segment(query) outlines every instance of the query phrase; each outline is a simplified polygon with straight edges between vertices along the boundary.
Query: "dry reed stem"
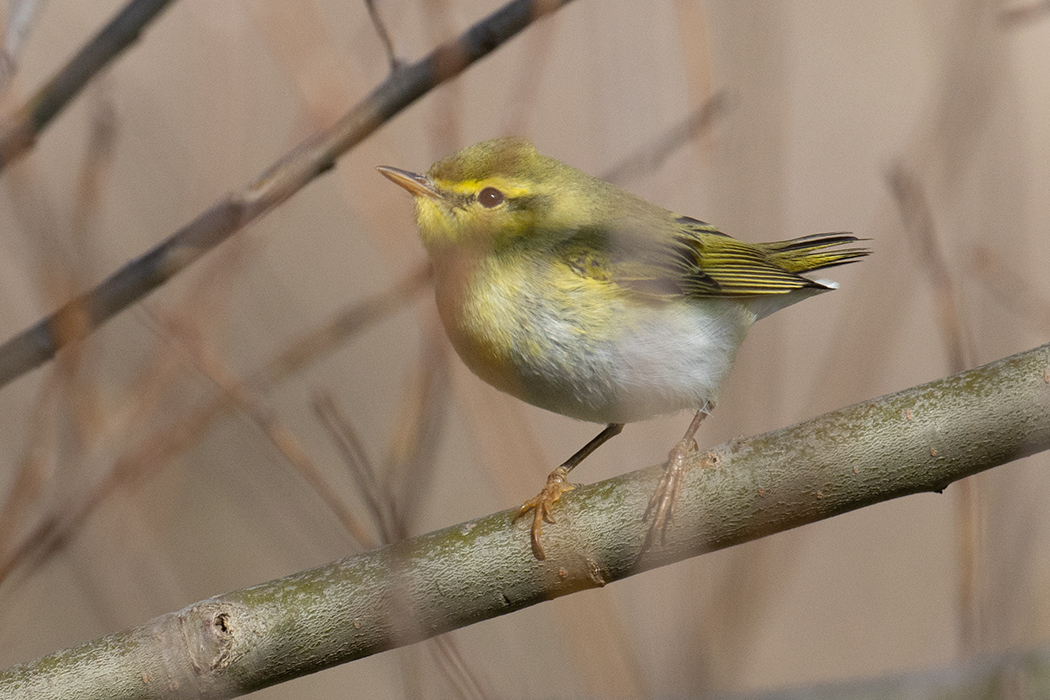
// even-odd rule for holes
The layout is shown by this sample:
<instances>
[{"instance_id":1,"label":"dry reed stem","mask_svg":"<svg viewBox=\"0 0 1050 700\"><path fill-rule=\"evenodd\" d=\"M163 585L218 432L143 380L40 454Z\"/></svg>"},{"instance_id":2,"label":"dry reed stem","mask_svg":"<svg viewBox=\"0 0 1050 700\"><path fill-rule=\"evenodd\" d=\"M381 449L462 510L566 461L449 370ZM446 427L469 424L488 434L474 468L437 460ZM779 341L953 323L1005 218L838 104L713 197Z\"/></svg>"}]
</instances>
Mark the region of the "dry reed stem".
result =
<instances>
[{"instance_id":1,"label":"dry reed stem","mask_svg":"<svg viewBox=\"0 0 1050 700\"><path fill-rule=\"evenodd\" d=\"M999 254L990 246L980 246L973 250L973 266L982 284L992 297L1008 310L1030 324L1034 325L1036 332L1043 335L1050 333L1050 300L1038 294L1033 284L1020 277L1016 271L1007 268Z\"/></svg>"},{"instance_id":2,"label":"dry reed stem","mask_svg":"<svg viewBox=\"0 0 1050 700\"><path fill-rule=\"evenodd\" d=\"M238 379L223 361L205 345L202 337L191 328L185 319L168 318L165 324L173 336L181 340L202 372L213 381L233 404L254 422L280 453L322 500L362 549L366 550L377 546L377 541L360 522L312 460L294 433L271 411L264 407L261 397L251 390L246 383Z\"/></svg>"},{"instance_id":3,"label":"dry reed stem","mask_svg":"<svg viewBox=\"0 0 1050 700\"><path fill-rule=\"evenodd\" d=\"M950 371L956 374L970 365L975 355L972 338L964 322L946 260L937 240L933 215L924 190L916 175L899 162L888 173L887 180L918 256L918 264L927 274L933 286L938 321ZM960 632L963 648L970 653L976 650L982 612L977 593L977 579L980 560L984 562L982 529L978 527L977 514L983 509L984 497L971 478L960 482L956 503L957 549L960 558L958 596Z\"/></svg>"},{"instance_id":4,"label":"dry reed stem","mask_svg":"<svg viewBox=\"0 0 1050 700\"><path fill-rule=\"evenodd\" d=\"M408 536L422 499L427 496L436 460L436 442L448 400L448 377L441 330L431 324L420 358L420 370L410 383L404 398L386 463L386 478L380 478L351 422L339 409L331 395L324 393L318 395L313 403L316 412L343 456L349 470L365 499L384 544L396 542ZM460 697L469 698L489 697L477 671L471 667L450 635L442 635L433 639L429 646L432 658Z\"/></svg>"},{"instance_id":5,"label":"dry reed stem","mask_svg":"<svg viewBox=\"0 0 1050 700\"><path fill-rule=\"evenodd\" d=\"M379 533L381 543L388 544L398 540L397 526L394 522L395 513L392 508L393 496L388 492L386 484L380 481L376 469L352 423L340 410L331 394L327 392L318 392L314 397L312 404L316 415L338 449L359 493L363 498Z\"/></svg>"},{"instance_id":6,"label":"dry reed stem","mask_svg":"<svg viewBox=\"0 0 1050 700\"><path fill-rule=\"evenodd\" d=\"M655 141L636 152L627 156L603 173L602 178L609 181L620 183L655 172L672 155L692 141L710 130L716 120L724 115L728 108L728 94L724 91L719 91L679 123L666 131Z\"/></svg>"},{"instance_id":7,"label":"dry reed stem","mask_svg":"<svg viewBox=\"0 0 1050 700\"><path fill-rule=\"evenodd\" d=\"M0 550L0 582L4 582L21 563L31 563L33 569L72 536L73 532L120 488L137 484L161 471L171 460L197 443L219 415L230 408L230 396L223 394L187 410L173 423L151 431L135 447L117 458L111 470L77 502L68 503L40 520L25 538L11 551ZM422 267L388 290L356 304L307 333L250 375L245 385L253 392L262 394L332 350L355 333L402 307L430 280L429 267ZM132 383L119 414L109 413L110 424L124 427L124 434L133 434L129 423L134 419L153 415L165 392L162 388L170 385L181 360L170 345L158 344L157 349ZM214 301L223 295L212 294L205 285L192 292L184 308L208 309L208 300ZM202 316L216 318L213 312Z\"/></svg>"}]
</instances>

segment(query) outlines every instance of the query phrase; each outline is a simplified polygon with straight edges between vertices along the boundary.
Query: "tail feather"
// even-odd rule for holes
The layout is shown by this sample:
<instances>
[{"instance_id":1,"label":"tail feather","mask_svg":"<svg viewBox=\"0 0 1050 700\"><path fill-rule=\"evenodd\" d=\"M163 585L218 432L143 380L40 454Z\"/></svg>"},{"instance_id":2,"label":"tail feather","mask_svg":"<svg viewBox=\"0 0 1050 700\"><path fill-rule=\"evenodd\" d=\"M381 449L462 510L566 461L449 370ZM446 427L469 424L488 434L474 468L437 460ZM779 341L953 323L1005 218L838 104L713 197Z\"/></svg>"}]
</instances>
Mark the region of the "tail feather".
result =
<instances>
[{"instance_id":1,"label":"tail feather","mask_svg":"<svg viewBox=\"0 0 1050 700\"><path fill-rule=\"evenodd\" d=\"M806 236L789 240L761 244L771 262L785 270L797 274L850 263L871 253L869 249L857 247L834 250L828 249L861 241L858 237L846 232L833 232Z\"/></svg>"}]
</instances>

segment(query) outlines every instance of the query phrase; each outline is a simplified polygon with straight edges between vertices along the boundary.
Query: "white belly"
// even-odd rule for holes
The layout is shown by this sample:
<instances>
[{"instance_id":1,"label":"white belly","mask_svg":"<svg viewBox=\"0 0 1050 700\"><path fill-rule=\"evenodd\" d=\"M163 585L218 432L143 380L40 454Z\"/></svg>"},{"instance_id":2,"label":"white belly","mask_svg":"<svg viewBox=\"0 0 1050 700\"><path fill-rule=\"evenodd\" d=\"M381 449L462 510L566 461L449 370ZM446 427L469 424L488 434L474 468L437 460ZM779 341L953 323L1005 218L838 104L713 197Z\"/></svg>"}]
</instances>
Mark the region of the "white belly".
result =
<instances>
[{"instance_id":1,"label":"white belly","mask_svg":"<svg viewBox=\"0 0 1050 700\"><path fill-rule=\"evenodd\" d=\"M678 302L658 307L626 306L616 310L616 325L620 331L600 340L582 334L572 318L546 319L539 342L544 349L542 361L524 351L516 357L521 371L522 399L546 409L583 420L604 423L627 423L685 409L697 409L714 400L748 328L756 316L741 303L725 300L709 300L702 303ZM536 337L527 341L535 345Z\"/></svg>"}]
</instances>

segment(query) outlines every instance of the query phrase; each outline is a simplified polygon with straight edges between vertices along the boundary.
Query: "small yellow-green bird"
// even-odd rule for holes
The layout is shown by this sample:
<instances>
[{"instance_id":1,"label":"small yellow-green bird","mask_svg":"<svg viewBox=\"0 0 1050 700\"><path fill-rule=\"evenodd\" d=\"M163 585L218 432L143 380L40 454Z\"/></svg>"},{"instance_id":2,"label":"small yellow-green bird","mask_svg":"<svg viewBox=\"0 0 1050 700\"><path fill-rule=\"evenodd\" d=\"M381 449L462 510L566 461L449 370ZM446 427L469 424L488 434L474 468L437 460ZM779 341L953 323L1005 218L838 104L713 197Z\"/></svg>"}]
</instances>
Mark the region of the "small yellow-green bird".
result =
<instances>
[{"instance_id":1,"label":"small yellow-green bird","mask_svg":"<svg viewBox=\"0 0 1050 700\"><path fill-rule=\"evenodd\" d=\"M855 261L869 250L842 246L859 240L848 233L818 234L780 242L752 244L737 240L694 218L678 215L538 152L527 140L501 137L476 144L435 163L425 175L383 166L378 171L414 195L416 221L434 269L438 310L450 340L464 362L479 377L499 389L536 406L577 419L608 424L600 434L550 474L542 491L523 505L517 516L533 510L531 541L535 557L545 559L540 536L544 520L553 524L552 505L572 486L566 477L574 467L628 423L691 408L697 412L681 442L671 451L665 472L643 518L654 515L646 545L670 522L688 454L697 448L693 436L712 406L749 327L758 319L808 297L837 288L834 282L804 278L802 273Z\"/></svg>"}]
</instances>

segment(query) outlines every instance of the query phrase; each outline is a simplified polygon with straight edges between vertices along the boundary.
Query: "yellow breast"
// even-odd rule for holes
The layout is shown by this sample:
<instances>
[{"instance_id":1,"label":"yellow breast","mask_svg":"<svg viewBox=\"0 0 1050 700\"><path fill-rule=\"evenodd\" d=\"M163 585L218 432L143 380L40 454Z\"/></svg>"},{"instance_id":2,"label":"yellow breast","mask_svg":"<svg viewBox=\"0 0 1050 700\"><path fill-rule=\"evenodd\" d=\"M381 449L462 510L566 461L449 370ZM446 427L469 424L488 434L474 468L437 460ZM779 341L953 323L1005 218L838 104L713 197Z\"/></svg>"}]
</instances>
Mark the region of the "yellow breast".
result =
<instances>
[{"instance_id":1,"label":"yellow breast","mask_svg":"<svg viewBox=\"0 0 1050 700\"><path fill-rule=\"evenodd\" d=\"M437 304L448 335L461 358L475 374L498 389L540 407L583 420L598 422L629 422L685 408L695 408L713 398L754 315L738 302L722 300L641 300L577 260L555 260L542 256L464 256L461 251L453 258L435 260Z\"/></svg>"}]
</instances>

